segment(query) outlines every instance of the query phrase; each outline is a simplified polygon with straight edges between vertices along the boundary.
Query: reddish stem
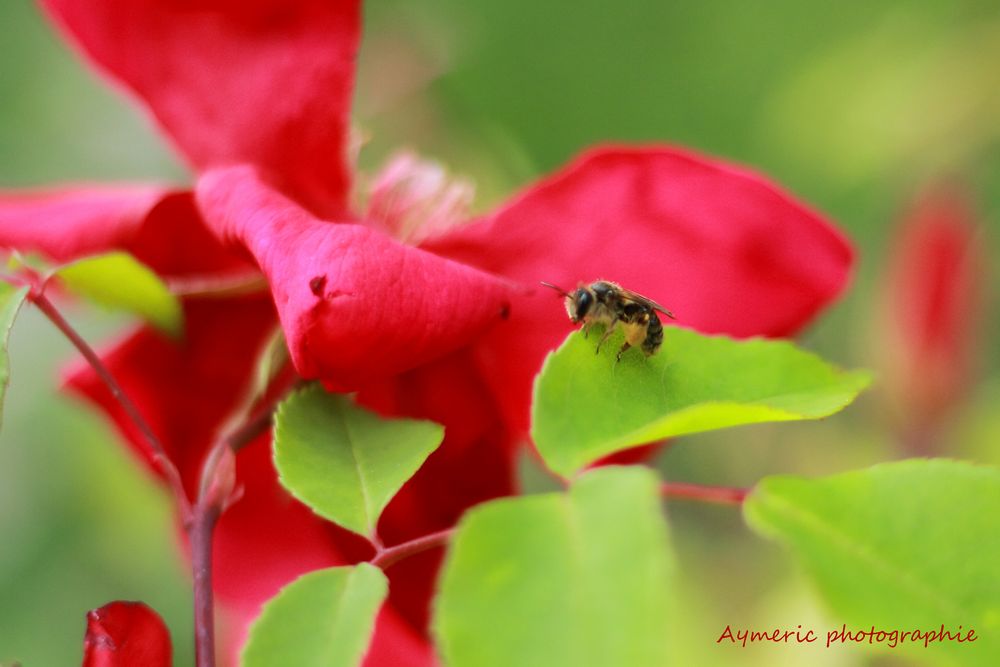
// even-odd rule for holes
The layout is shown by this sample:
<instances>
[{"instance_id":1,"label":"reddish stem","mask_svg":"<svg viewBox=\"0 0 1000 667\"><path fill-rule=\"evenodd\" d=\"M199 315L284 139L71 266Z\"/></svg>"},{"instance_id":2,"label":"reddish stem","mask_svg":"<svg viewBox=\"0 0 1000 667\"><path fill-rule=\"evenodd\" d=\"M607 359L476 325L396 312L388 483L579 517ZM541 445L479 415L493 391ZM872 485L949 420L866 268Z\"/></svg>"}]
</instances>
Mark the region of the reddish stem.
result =
<instances>
[{"instance_id":1,"label":"reddish stem","mask_svg":"<svg viewBox=\"0 0 1000 667\"><path fill-rule=\"evenodd\" d=\"M225 442L236 452L252 442L258 437L267 431L273 422L274 412L277 403L268 406L249 419L240 427L232 432L225 438Z\"/></svg>"},{"instance_id":2,"label":"reddish stem","mask_svg":"<svg viewBox=\"0 0 1000 667\"><path fill-rule=\"evenodd\" d=\"M191 548L194 597L194 614L196 663L197 667L215 667L214 610L212 579L212 555L214 527L223 509L212 504L207 504L199 500L195 507L193 518L188 529Z\"/></svg>"},{"instance_id":3,"label":"reddish stem","mask_svg":"<svg viewBox=\"0 0 1000 667\"><path fill-rule=\"evenodd\" d=\"M380 548L370 562L373 565L385 570L401 560L434 548L447 545L456 530L452 528L430 534L387 548Z\"/></svg>"},{"instance_id":4,"label":"reddish stem","mask_svg":"<svg viewBox=\"0 0 1000 667\"><path fill-rule=\"evenodd\" d=\"M212 583L212 554L214 529L219 518L234 498L231 486L234 480L235 470L223 471L219 468L224 448L230 448L234 453L251 442L268 429L273 420L273 412L280 396L261 409L237 429L219 439L204 464L201 487L194 505L188 500L179 471L167 455L164 447L138 409L94 351L44 294L44 283L34 275L29 298L35 305L79 351L141 434L151 458L163 473L172 492L191 544L194 597L194 614L196 649L196 663L198 667L215 667L214 606ZM221 475L229 474L228 487L222 491L215 485Z\"/></svg>"},{"instance_id":5,"label":"reddish stem","mask_svg":"<svg viewBox=\"0 0 1000 667\"><path fill-rule=\"evenodd\" d=\"M192 554L196 656L196 667L215 667L214 603L212 581L212 556L214 529L219 518L238 497L239 492L235 487L235 453L265 432L272 425L274 411L282 396L278 395L238 428L219 438L206 458L202 470L198 497L188 531Z\"/></svg>"},{"instance_id":6,"label":"reddish stem","mask_svg":"<svg viewBox=\"0 0 1000 667\"><path fill-rule=\"evenodd\" d=\"M713 503L740 505L744 500L751 490L742 488L714 486L672 482L662 482L661 487L661 495L666 498L675 498Z\"/></svg>"},{"instance_id":7,"label":"reddish stem","mask_svg":"<svg viewBox=\"0 0 1000 667\"><path fill-rule=\"evenodd\" d=\"M56 308L39 287L34 287L29 294L29 299L63 334L83 356L139 431L147 446L149 456L163 474L175 498L182 520L186 524L191 520L191 506L186 494L179 472L168 456L164 447L130 398L126 394L96 353Z\"/></svg>"}]
</instances>

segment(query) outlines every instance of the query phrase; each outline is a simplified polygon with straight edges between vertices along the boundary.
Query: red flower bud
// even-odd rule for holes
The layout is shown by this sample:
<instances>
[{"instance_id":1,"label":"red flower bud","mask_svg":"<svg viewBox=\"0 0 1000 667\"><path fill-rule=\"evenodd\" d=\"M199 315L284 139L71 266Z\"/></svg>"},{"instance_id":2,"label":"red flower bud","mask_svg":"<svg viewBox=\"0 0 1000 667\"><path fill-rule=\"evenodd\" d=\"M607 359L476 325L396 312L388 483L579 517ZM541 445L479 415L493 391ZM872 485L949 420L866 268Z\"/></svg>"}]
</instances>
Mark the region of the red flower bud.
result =
<instances>
[{"instance_id":1,"label":"red flower bud","mask_svg":"<svg viewBox=\"0 0 1000 667\"><path fill-rule=\"evenodd\" d=\"M981 309L985 267L976 245L978 233L972 206L966 193L957 188L939 186L928 190L918 197L903 218L892 239L886 279L881 333L886 385L907 429L925 430L932 427L958 402L971 383L976 340L976 325Z\"/></svg>"},{"instance_id":2,"label":"red flower bud","mask_svg":"<svg viewBox=\"0 0 1000 667\"><path fill-rule=\"evenodd\" d=\"M87 613L87 629L84 641L83 667L170 667L172 663L172 649L168 629L157 613L141 602L115 601Z\"/></svg>"}]
</instances>

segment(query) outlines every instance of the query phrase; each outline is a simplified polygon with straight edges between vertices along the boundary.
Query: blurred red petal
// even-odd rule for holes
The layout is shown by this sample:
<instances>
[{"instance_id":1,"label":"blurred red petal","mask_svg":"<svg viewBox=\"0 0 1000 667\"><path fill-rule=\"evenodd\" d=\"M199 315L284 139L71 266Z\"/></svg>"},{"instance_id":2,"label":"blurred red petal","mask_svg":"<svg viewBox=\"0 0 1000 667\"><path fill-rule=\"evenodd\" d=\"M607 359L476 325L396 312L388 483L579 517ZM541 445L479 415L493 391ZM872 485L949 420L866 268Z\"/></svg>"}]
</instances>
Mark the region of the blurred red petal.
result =
<instances>
[{"instance_id":1,"label":"blurred red petal","mask_svg":"<svg viewBox=\"0 0 1000 667\"><path fill-rule=\"evenodd\" d=\"M415 632L397 617L390 606L384 605L377 616L374 634L370 647L362 663L362 667L434 667L438 665L431 644Z\"/></svg>"},{"instance_id":2,"label":"blurred red petal","mask_svg":"<svg viewBox=\"0 0 1000 667\"><path fill-rule=\"evenodd\" d=\"M504 429L488 391L473 369L465 351L395 378L365 386L358 395L362 403L385 414L432 419L446 426L446 440L392 501L379 522L379 533L387 544L395 544L454 525L464 510L476 503L513 492L513 462ZM244 490L243 497L222 516L216 531L214 552L215 586L220 601L245 624L254 618L262 604L298 575L319 568L368 560L373 554L366 540L319 518L292 497L278 484L266 435L239 452L237 459L237 477ZM425 665L433 658L425 634L434 584L442 550L403 561L390 569L390 605L384 609L366 665Z\"/></svg>"},{"instance_id":3,"label":"blurred red petal","mask_svg":"<svg viewBox=\"0 0 1000 667\"><path fill-rule=\"evenodd\" d=\"M388 505L379 523L379 535L386 544L393 545L454 526L464 511L473 505L494 498L515 493L515 469L513 444L486 385L477 373L468 350L462 351L386 381L368 384L357 393L359 402L383 414L432 420L445 426L445 440ZM440 549L403 560L389 569L391 602L412 625L422 631L426 629L436 573L444 550Z\"/></svg>"},{"instance_id":4,"label":"blurred red petal","mask_svg":"<svg viewBox=\"0 0 1000 667\"><path fill-rule=\"evenodd\" d=\"M185 329L183 341L175 340L144 326L104 353L104 362L149 422L180 470L190 491L195 487L200 460L214 433L239 399L239 390L250 378L256 352L276 322L270 299L263 295L238 299L188 299L184 300ZM166 276L223 275L253 269L245 258L227 251L203 223L190 192L149 191L87 190L64 196L53 193L20 199L20 207L3 207L15 200L0 201L0 233L19 249L42 252L51 259L65 261L86 254L124 248L159 273ZM66 385L92 400L112 418L139 453L147 451L144 439L94 372L80 363L69 375ZM44 224L29 228L29 222L45 213Z\"/></svg>"},{"instance_id":5,"label":"blurred red petal","mask_svg":"<svg viewBox=\"0 0 1000 667\"><path fill-rule=\"evenodd\" d=\"M201 462L218 430L241 399L253 371L254 361L275 323L273 306L266 297L238 299L187 299L184 304L185 330L183 341L176 341L148 327L142 328L102 354L104 363L163 443L168 455L180 471L189 495L197 488ZM110 417L138 452L147 452L146 445L137 429L107 388L89 367L81 366L67 376L67 386L92 401Z\"/></svg>"},{"instance_id":6,"label":"blurred red petal","mask_svg":"<svg viewBox=\"0 0 1000 667\"><path fill-rule=\"evenodd\" d=\"M324 223L268 187L249 167L211 171L198 183L198 201L208 222L223 239L245 244L267 275L292 357L299 374L308 379L320 378L339 389L353 388L373 378L390 377L458 349L502 317L508 295L504 282L472 268L402 244L361 225Z\"/></svg>"},{"instance_id":7,"label":"blurred red petal","mask_svg":"<svg viewBox=\"0 0 1000 667\"><path fill-rule=\"evenodd\" d=\"M854 257L849 243L829 223L765 179L742 169L671 148L605 148L587 153L561 171L524 191L518 198L483 221L428 244L428 250L534 286L543 280L569 288L601 278L615 281L670 308L683 326L738 336L781 336L795 332L842 291ZM477 357L511 423L526 432L532 380L545 354L559 344L571 329L557 294L538 286L532 293L514 300L511 320L488 333Z\"/></svg>"},{"instance_id":8,"label":"blurred red petal","mask_svg":"<svg viewBox=\"0 0 1000 667\"><path fill-rule=\"evenodd\" d=\"M138 94L196 168L238 163L254 163L278 178L282 189L320 214L335 214L344 211L350 180L347 151L349 117L357 47L360 34L360 13L358 0L176 0L43 0L43 4L91 58Z\"/></svg>"},{"instance_id":9,"label":"blurred red petal","mask_svg":"<svg viewBox=\"0 0 1000 667\"><path fill-rule=\"evenodd\" d=\"M190 494L200 478L200 464L219 429L238 401L252 370L254 354L274 322L271 302L260 298L247 300L194 300L186 302L187 340L182 345L144 328L104 355L104 361L160 437L181 473ZM226 644L241 645L246 626L257 614L261 605L297 576L313 569L367 560L372 548L361 538L319 518L292 497L278 483L271 457L269 436L263 435L237 455L237 484L242 487L242 497L221 517L214 536L214 586L220 603L234 618L234 630L223 634ZM431 652L420 634L391 610L382 615L368 665L429 665ZM146 451L137 430L88 367L70 375L67 385L97 403L112 418L138 452ZM412 584L422 597L416 604L427 606L431 579ZM444 516L457 517L457 507Z\"/></svg>"},{"instance_id":10,"label":"blurred red petal","mask_svg":"<svg viewBox=\"0 0 1000 667\"><path fill-rule=\"evenodd\" d=\"M127 250L162 276L169 277L193 276L204 277L236 273L243 274L254 269L253 265L244 254L230 252L206 226L195 205L193 194L190 190L171 194L165 197L152 209L144 222L133 236L122 244L122 249Z\"/></svg>"},{"instance_id":11,"label":"blurred red petal","mask_svg":"<svg viewBox=\"0 0 1000 667\"><path fill-rule=\"evenodd\" d=\"M242 498L223 514L215 531L213 556L214 568L214 587L219 602L230 620L230 631L223 633L223 643L230 647L229 654L237 655L245 640L250 625L260 612L261 606L279 592L281 588L302 574L321 568L354 563L371 558L372 549L364 539L317 517L311 510L291 497L279 484L273 466L269 436L265 435L241 451L237 458L237 475L244 492ZM364 664L368 667L423 667L433 665L430 643L389 605L385 605L378 616L373 639Z\"/></svg>"},{"instance_id":12,"label":"blurred red petal","mask_svg":"<svg viewBox=\"0 0 1000 667\"><path fill-rule=\"evenodd\" d=\"M253 269L244 256L229 252L205 226L195 206L192 193L153 186L93 187L0 193L0 247L40 253L53 262L63 263L85 256L117 250L128 251L161 275L214 274Z\"/></svg>"},{"instance_id":13,"label":"blurred red petal","mask_svg":"<svg viewBox=\"0 0 1000 667\"><path fill-rule=\"evenodd\" d=\"M84 643L83 667L170 667L172 663L172 649L168 629L157 613L141 602L116 601L87 613L87 627Z\"/></svg>"},{"instance_id":14,"label":"blurred red petal","mask_svg":"<svg viewBox=\"0 0 1000 667\"><path fill-rule=\"evenodd\" d=\"M469 506L487 499L511 493L513 489L513 447L487 386L476 370L469 350L462 350L447 357L387 380L366 384L357 393L358 402L384 415L432 420L445 426L445 440L400 491L387 508L379 525L380 536L389 543L401 542L452 526Z\"/></svg>"},{"instance_id":15,"label":"blurred red petal","mask_svg":"<svg viewBox=\"0 0 1000 667\"><path fill-rule=\"evenodd\" d=\"M276 594L285 585L303 573L325 567L355 562L370 557L371 549L364 540L319 518L308 508L293 498L279 483L273 466L269 436L265 435L237 454L237 480L243 491L242 497L221 516L214 537L214 586L220 601L237 614L251 618L255 617L261 605Z\"/></svg>"},{"instance_id":16,"label":"blurred red petal","mask_svg":"<svg viewBox=\"0 0 1000 667\"><path fill-rule=\"evenodd\" d=\"M269 436L265 435L239 452L237 459L237 477L243 488L242 498L223 514L215 531L213 556L215 589L218 600L230 620L229 631L222 631L222 642L229 646L229 654L237 656L250 625L259 613L262 605L298 576L316 569L368 560L372 555L371 546L362 538L315 516L312 511L291 497L279 484L273 466ZM435 664L430 644L419 631L402 619L394 607L387 603L378 615L373 639L364 663L365 667L429 667ZM423 601L424 606L430 601L428 594Z\"/></svg>"},{"instance_id":17,"label":"blurred red petal","mask_svg":"<svg viewBox=\"0 0 1000 667\"><path fill-rule=\"evenodd\" d=\"M169 191L159 186L78 186L47 190L0 192L0 246L28 252L38 252L57 262L65 262L79 257L122 248L133 240L149 214Z\"/></svg>"},{"instance_id":18,"label":"blurred red petal","mask_svg":"<svg viewBox=\"0 0 1000 667\"><path fill-rule=\"evenodd\" d=\"M894 234L886 281L883 356L887 366L886 381L898 403L924 426L954 404L972 380L977 331L988 281L985 262L978 245L979 230L972 204L967 194L959 188L940 185L921 194L906 213Z\"/></svg>"}]
</instances>

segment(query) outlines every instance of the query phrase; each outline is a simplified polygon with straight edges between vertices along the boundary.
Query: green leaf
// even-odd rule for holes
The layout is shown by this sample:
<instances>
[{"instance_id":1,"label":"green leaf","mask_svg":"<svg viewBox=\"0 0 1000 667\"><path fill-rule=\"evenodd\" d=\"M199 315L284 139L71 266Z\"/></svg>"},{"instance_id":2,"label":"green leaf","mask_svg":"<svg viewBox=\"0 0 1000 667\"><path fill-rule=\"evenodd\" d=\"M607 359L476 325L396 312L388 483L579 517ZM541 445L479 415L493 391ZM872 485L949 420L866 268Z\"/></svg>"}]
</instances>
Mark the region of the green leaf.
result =
<instances>
[{"instance_id":1,"label":"green leaf","mask_svg":"<svg viewBox=\"0 0 1000 667\"><path fill-rule=\"evenodd\" d=\"M361 664L373 632L375 617L387 593L388 583L382 571L365 562L352 567L336 567L308 573L286 586L273 598L265 604L260 615L253 623L241 659L242 667L272 667L276 665L294 665L298 667L352 667Z\"/></svg>"},{"instance_id":2,"label":"green leaf","mask_svg":"<svg viewBox=\"0 0 1000 667\"><path fill-rule=\"evenodd\" d=\"M0 424L2 424L2 407L10 377L8 347L10 333L17 315L28 294L29 290L27 286L16 288L6 282L0 282Z\"/></svg>"},{"instance_id":3,"label":"green leaf","mask_svg":"<svg viewBox=\"0 0 1000 667\"><path fill-rule=\"evenodd\" d=\"M925 648L923 643L901 643L898 648L941 664L1000 665L1000 469L946 460L909 460L814 480L776 476L762 481L744 504L745 517L752 528L789 546L834 611L855 628L885 630L947 630L952 632L974 630L978 638L974 643L936 642Z\"/></svg>"},{"instance_id":4,"label":"green leaf","mask_svg":"<svg viewBox=\"0 0 1000 667\"><path fill-rule=\"evenodd\" d=\"M445 563L433 629L448 667L507 667L514 665L601 667L616 665L660 667L667 663L672 564L665 522L661 513L657 478L647 469L610 467L592 471L578 479L569 492L493 501L470 510L461 521Z\"/></svg>"},{"instance_id":5,"label":"green leaf","mask_svg":"<svg viewBox=\"0 0 1000 667\"><path fill-rule=\"evenodd\" d=\"M786 341L755 339L739 341L720 336L708 336L677 327L665 327L663 344L658 354L645 359L639 351L629 352L616 364L615 358L623 337L620 331L604 344L600 355L594 356L599 332L586 339L578 332L570 335L560 348L548 356L535 383L531 435L548 466L557 473L568 475L604 456L637 445L681 435L751 423L819 418L833 414L849 404L871 380L867 371L844 372Z\"/></svg>"},{"instance_id":6,"label":"green leaf","mask_svg":"<svg viewBox=\"0 0 1000 667\"><path fill-rule=\"evenodd\" d=\"M183 316L180 302L154 272L127 253L115 252L80 260L57 269L55 273L70 290L110 309L128 312L139 316L155 327L172 336L180 336L183 325Z\"/></svg>"},{"instance_id":7,"label":"green leaf","mask_svg":"<svg viewBox=\"0 0 1000 667\"><path fill-rule=\"evenodd\" d=\"M399 489L418 469L443 440L443 427L432 422L407 419L385 419L355 405L345 397L327 393L317 385L295 393L280 405L276 418L274 449L276 466L282 483L294 496L312 508L317 514L359 534L373 537L380 514Z\"/></svg>"}]
</instances>

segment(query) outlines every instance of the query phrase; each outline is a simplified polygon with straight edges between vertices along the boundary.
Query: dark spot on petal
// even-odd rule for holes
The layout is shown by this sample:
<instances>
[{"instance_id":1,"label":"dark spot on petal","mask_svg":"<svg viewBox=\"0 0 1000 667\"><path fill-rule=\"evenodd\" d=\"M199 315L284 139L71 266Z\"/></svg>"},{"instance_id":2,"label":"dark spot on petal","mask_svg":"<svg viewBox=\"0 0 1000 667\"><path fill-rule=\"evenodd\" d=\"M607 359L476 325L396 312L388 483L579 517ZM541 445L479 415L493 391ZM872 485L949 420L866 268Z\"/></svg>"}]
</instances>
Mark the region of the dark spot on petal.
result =
<instances>
[{"instance_id":1,"label":"dark spot on petal","mask_svg":"<svg viewBox=\"0 0 1000 667\"><path fill-rule=\"evenodd\" d=\"M505 320L509 319L510 314L511 310L511 306L510 303L505 301L501 303L500 315L501 319Z\"/></svg>"},{"instance_id":2,"label":"dark spot on petal","mask_svg":"<svg viewBox=\"0 0 1000 667\"><path fill-rule=\"evenodd\" d=\"M317 297L321 296L327 280L326 275L322 275L314 277L310 280L309 285L311 292Z\"/></svg>"}]
</instances>

